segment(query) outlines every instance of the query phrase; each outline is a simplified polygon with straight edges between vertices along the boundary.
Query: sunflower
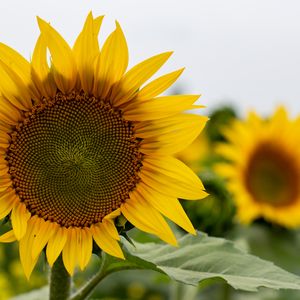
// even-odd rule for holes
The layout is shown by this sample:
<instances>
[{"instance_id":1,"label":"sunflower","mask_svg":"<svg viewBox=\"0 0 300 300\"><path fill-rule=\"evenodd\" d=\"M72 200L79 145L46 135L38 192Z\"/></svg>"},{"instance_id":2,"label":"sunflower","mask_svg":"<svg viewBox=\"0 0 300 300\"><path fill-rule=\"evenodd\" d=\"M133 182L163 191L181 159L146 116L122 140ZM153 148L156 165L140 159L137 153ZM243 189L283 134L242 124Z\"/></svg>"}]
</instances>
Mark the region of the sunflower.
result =
<instances>
[{"instance_id":1,"label":"sunflower","mask_svg":"<svg viewBox=\"0 0 300 300\"><path fill-rule=\"evenodd\" d=\"M72 49L57 31L39 17L38 22L41 33L38 39L30 63L9 46L0 43L0 152L0 219L10 217L12 229L0 237L1 242L19 241L20 260L28 279L43 249L51 267L61 253L66 270L72 275L76 267L85 268L91 258L93 241L106 253L124 259L119 243L119 236L114 220L121 215L139 229L158 236L165 242L176 245L176 239L163 216L173 221L190 233L196 233L177 198L200 199L206 195L203 185L196 175L180 161L173 157L174 153L180 151L197 137L207 119L198 115L184 112L200 106L193 105L199 96L193 95L158 96L178 79L183 69L159 77L151 82L146 83L170 57L171 52L162 53L145 60L127 71L128 58L127 44L119 23L99 50L98 35L103 17L94 18L90 13ZM47 55L47 50L50 54L50 63Z\"/></svg>"},{"instance_id":2,"label":"sunflower","mask_svg":"<svg viewBox=\"0 0 300 300\"><path fill-rule=\"evenodd\" d=\"M234 120L232 125L224 130L225 135L229 142L220 144L217 149L218 153L224 156L228 161L216 166L217 172L228 178L228 185L230 190L233 194L235 199L238 211L238 218L243 223L249 223L254 220L261 217L269 221L283 226L289 228L294 228L300 225L300 165L299 134L300 124L299 120L290 120L285 109L281 107L276 110L273 116L268 119L263 119L253 112L251 112L246 121Z\"/></svg>"}]
</instances>

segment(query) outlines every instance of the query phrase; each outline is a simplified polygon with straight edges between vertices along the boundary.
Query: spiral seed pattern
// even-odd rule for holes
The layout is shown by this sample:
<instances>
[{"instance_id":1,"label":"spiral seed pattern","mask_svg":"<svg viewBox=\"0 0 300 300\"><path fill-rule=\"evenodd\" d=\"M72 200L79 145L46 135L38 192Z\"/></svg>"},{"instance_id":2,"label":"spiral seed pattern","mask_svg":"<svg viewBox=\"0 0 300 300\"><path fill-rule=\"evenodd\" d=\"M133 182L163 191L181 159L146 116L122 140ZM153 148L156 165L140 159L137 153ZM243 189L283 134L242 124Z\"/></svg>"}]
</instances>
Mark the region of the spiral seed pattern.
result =
<instances>
[{"instance_id":1,"label":"spiral seed pattern","mask_svg":"<svg viewBox=\"0 0 300 300\"><path fill-rule=\"evenodd\" d=\"M11 141L6 156L14 188L20 199L32 214L57 223L65 227L74 226L78 227L89 226L100 221L129 198L129 192L134 189L139 180L139 174L142 164L142 155L139 151L140 140L135 137L132 122L124 120L120 111L114 108L108 103L81 93L74 92L68 96L58 93L55 98L34 106L32 110L24 115L24 119L16 126L11 134Z\"/></svg>"}]
</instances>

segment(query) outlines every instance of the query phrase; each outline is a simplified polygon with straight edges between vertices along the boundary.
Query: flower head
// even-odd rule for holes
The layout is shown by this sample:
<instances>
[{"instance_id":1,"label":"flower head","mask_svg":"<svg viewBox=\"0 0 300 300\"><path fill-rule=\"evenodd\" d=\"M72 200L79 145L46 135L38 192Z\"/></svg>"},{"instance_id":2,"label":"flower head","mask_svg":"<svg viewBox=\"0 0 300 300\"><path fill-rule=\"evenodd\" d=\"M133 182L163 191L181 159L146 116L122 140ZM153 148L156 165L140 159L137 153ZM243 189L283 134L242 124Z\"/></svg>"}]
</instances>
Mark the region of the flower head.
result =
<instances>
[{"instance_id":1,"label":"flower head","mask_svg":"<svg viewBox=\"0 0 300 300\"><path fill-rule=\"evenodd\" d=\"M176 198L197 199L206 196L202 183L194 173L172 155L181 150L196 138L206 121L205 117L184 113L184 111L195 108L194 103L198 97L193 95L158 96L174 82L181 73L183 69L161 76L150 83L146 83L170 57L170 52L159 54L144 61L127 71L128 55L126 40L118 22L100 50L98 42L98 35L103 17L94 18L90 13L72 49L57 31L46 22L38 18L41 33L37 42L30 63L8 46L0 43L0 144L0 218L10 215L12 229L0 237L1 242L19 241L21 262L28 278L42 250L46 248L47 259L51 267L61 252L65 267L71 275L77 265L84 270L91 257L93 240L104 251L116 257L124 257L118 242L120 238L113 220L122 214L130 223L144 231L154 234L169 243L175 245L176 239L162 214L191 233L196 232ZM47 58L48 49L51 57L51 64Z\"/></svg>"},{"instance_id":2,"label":"flower head","mask_svg":"<svg viewBox=\"0 0 300 300\"><path fill-rule=\"evenodd\" d=\"M243 121L235 120L232 125L224 131L229 143L224 143L218 146L218 152L228 160L226 163L219 164L216 169L221 174L228 178L229 182L229 187L234 195L238 210L238 216L241 222L248 223L257 218L262 217L272 222L288 227L296 227L300 225L300 180L299 137L299 121L290 121L285 110L281 106L270 119L266 120L261 118L253 112L249 114L248 120Z\"/></svg>"}]
</instances>

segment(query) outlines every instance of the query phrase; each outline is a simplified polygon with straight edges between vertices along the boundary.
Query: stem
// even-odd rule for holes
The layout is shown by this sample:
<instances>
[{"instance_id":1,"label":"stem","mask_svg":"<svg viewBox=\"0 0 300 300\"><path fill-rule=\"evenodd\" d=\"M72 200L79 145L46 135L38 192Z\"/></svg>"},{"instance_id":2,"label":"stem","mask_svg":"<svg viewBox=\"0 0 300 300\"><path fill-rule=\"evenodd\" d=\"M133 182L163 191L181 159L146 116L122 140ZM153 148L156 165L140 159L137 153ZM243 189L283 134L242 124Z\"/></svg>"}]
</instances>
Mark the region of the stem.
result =
<instances>
[{"instance_id":1,"label":"stem","mask_svg":"<svg viewBox=\"0 0 300 300\"><path fill-rule=\"evenodd\" d=\"M61 257L60 255L54 264L51 270L50 279L50 294L49 299L52 300L68 300L71 292L71 278L69 274L65 268Z\"/></svg>"},{"instance_id":2,"label":"stem","mask_svg":"<svg viewBox=\"0 0 300 300\"><path fill-rule=\"evenodd\" d=\"M104 269L105 267L105 257L103 254L103 257L99 272L94 275L89 281L86 285L85 285L71 297L71 300L79 300L86 299L91 293L102 279L107 276L107 275Z\"/></svg>"},{"instance_id":3,"label":"stem","mask_svg":"<svg viewBox=\"0 0 300 300\"><path fill-rule=\"evenodd\" d=\"M110 262L107 255L103 252L102 256L102 260L101 264L100 269L82 288L73 295L71 296L70 300L82 300L87 299L87 298L93 291L102 280L107 276L112 273L123 270L135 269L139 269L139 267L137 266L121 265L114 267L110 267Z\"/></svg>"}]
</instances>

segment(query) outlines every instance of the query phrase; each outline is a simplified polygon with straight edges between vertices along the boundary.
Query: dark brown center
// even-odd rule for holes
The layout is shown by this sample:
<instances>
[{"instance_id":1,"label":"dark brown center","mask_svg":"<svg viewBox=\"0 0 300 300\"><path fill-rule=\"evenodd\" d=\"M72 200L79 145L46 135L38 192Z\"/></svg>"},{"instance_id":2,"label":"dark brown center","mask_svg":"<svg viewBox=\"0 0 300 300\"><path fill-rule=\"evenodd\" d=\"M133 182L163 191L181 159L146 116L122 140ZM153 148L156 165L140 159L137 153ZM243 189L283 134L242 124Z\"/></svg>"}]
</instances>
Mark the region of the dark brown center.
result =
<instances>
[{"instance_id":1,"label":"dark brown center","mask_svg":"<svg viewBox=\"0 0 300 300\"><path fill-rule=\"evenodd\" d=\"M30 212L48 220L54 221L65 227L74 226L89 226L102 220L102 218L117 208L129 197L129 193L136 185L139 180L139 172L142 165L142 155L139 151L139 141L134 135L132 122L124 120L120 112L107 103L84 94L74 93L67 96L58 93L55 98L42 104L36 105L20 124L14 128L6 157L15 190Z\"/></svg>"},{"instance_id":2,"label":"dark brown center","mask_svg":"<svg viewBox=\"0 0 300 300\"><path fill-rule=\"evenodd\" d=\"M298 169L290 155L277 146L270 144L261 144L253 153L249 161L245 174L245 182L248 190L255 200L258 202L268 203L273 206L283 206L288 205L296 201L299 194L299 187L300 175Z\"/></svg>"}]
</instances>

